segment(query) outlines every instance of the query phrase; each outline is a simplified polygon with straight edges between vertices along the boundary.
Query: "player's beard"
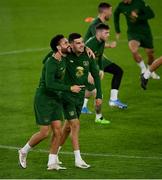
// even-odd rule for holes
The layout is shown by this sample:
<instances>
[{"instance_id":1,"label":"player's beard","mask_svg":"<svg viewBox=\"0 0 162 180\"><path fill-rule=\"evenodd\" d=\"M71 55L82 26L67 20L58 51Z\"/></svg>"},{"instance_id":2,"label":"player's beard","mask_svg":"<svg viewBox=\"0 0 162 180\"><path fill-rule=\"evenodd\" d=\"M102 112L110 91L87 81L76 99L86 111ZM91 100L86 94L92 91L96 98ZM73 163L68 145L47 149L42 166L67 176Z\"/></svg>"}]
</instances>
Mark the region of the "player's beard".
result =
<instances>
[{"instance_id":1,"label":"player's beard","mask_svg":"<svg viewBox=\"0 0 162 180\"><path fill-rule=\"evenodd\" d=\"M63 52L61 53L65 55L71 52L71 47L69 46L66 48L62 48L61 52Z\"/></svg>"}]
</instances>

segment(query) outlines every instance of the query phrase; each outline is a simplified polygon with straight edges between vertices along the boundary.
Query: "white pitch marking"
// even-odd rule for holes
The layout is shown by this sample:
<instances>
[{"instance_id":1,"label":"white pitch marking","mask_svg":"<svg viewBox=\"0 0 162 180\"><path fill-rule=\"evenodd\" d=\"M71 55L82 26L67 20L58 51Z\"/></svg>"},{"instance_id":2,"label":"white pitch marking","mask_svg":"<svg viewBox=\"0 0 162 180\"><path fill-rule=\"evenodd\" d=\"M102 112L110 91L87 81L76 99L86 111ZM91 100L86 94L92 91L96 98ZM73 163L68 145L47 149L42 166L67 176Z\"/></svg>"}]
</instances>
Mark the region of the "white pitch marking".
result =
<instances>
[{"instance_id":1,"label":"white pitch marking","mask_svg":"<svg viewBox=\"0 0 162 180\"><path fill-rule=\"evenodd\" d=\"M46 47L44 48L33 48L18 50L14 50L10 51L0 52L0 56L7 55L19 54L29 52L37 52L47 50L51 48ZM122 39L117 42L121 43L120 42L124 43L128 41L126 39ZM161 39L162 39L162 36L157 36L153 38L156 40Z\"/></svg>"},{"instance_id":2,"label":"white pitch marking","mask_svg":"<svg viewBox=\"0 0 162 180\"><path fill-rule=\"evenodd\" d=\"M135 159L145 159L158 160L162 160L162 157L154 156L134 156L128 155L112 154L104 154L100 153L102 154L96 153L80 153L83 155L87 156L102 157L113 157L120 158ZM4 145L0 145L0 149L3 149L16 150L20 149L20 147L10 146ZM49 151L41 149L37 149L39 150L31 150L35 152L48 153ZM73 155L73 152L60 152L60 154L71 155Z\"/></svg>"}]
</instances>

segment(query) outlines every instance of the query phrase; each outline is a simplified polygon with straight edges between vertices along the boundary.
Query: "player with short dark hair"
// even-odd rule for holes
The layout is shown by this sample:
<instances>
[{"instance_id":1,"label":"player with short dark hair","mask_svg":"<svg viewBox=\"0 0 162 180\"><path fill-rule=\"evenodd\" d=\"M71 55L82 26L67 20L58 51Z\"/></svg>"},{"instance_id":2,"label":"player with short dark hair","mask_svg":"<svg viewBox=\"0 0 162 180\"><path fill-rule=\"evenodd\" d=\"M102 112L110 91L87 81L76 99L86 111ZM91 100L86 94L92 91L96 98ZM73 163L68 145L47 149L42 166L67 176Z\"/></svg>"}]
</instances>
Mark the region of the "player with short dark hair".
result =
<instances>
[{"instance_id":1,"label":"player with short dark hair","mask_svg":"<svg viewBox=\"0 0 162 180\"><path fill-rule=\"evenodd\" d=\"M95 86L97 90L96 100L96 104L99 105L102 103L102 98L101 85L100 81L99 72L97 68L95 60L91 58L89 58L85 50L85 45L83 39L80 34L76 33L73 33L69 35L69 41L71 46L72 52L66 56L66 64L65 83L72 85L73 84L83 85L86 86L87 84L88 73L91 72L92 76L94 77L95 85ZM91 166L87 164L83 161L83 160L80 153L79 140L79 134L80 124L79 119L81 112L82 107L84 100L85 88L84 88L77 94L71 93L65 92L67 93L64 93L65 98L64 103L64 115L66 120L64 124L63 131L63 133L60 146L62 146L70 133L71 133L71 135L73 147L75 158L75 166L81 168L88 168Z\"/></svg>"}]
</instances>

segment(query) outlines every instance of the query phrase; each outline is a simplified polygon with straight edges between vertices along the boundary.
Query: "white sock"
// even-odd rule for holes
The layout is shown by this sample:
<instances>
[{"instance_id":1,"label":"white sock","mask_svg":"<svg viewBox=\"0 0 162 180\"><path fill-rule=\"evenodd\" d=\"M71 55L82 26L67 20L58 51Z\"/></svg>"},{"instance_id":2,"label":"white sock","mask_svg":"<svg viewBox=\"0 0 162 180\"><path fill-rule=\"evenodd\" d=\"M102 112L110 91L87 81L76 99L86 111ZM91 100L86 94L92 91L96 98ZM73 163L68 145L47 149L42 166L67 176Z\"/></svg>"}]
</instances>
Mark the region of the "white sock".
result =
<instances>
[{"instance_id":1,"label":"white sock","mask_svg":"<svg viewBox=\"0 0 162 180\"><path fill-rule=\"evenodd\" d=\"M142 60L141 62L137 63L138 65L141 69L141 73L144 73L146 71L146 67L144 61Z\"/></svg>"},{"instance_id":2,"label":"white sock","mask_svg":"<svg viewBox=\"0 0 162 180\"><path fill-rule=\"evenodd\" d=\"M96 119L100 119L102 116L102 114L96 114Z\"/></svg>"},{"instance_id":3,"label":"white sock","mask_svg":"<svg viewBox=\"0 0 162 180\"><path fill-rule=\"evenodd\" d=\"M87 107L88 101L89 99L88 98L84 98L84 102L83 107Z\"/></svg>"},{"instance_id":4,"label":"white sock","mask_svg":"<svg viewBox=\"0 0 162 180\"><path fill-rule=\"evenodd\" d=\"M55 164L57 161L57 154L49 154L48 162L48 166L52 164Z\"/></svg>"},{"instance_id":5,"label":"white sock","mask_svg":"<svg viewBox=\"0 0 162 180\"><path fill-rule=\"evenodd\" d=\"M74 151L75 161L80 160L82 160L80 153L80 150L76 150Z\"/></svg>"},{"instance_id":6,"label":"white sock","mask_svg":"<svg viewBox=\"0 0 162 180\"><path fill-rule=\"evenodd\" d=\"M149 69L147 69L144 74L144 78L147 79L149 79L151 75L151 73Z\"/></svg>"},{"instance_id":7,"label":"white sock","mask_svg":"<svg viewBox=\"0 0 162 180\"><path fill-rule=\"evenodd\" d=\"M110 96L110 100L114 101L118 99L118 90L116 89L111 89Z\"/></svg>"},{"instance_id":8,"label":"white sock","mask_svg":"<svg viewBox=\"0 0 162 180\"><path fill-rule=\"evenodd\" d=\"M32 148L27 142L26 144L21 150L22 153L26 153L27 154Z\"/></svg>"},{"instance_id":9,"label":"white sock","mask_svg":"<svg viewBox=\"0 0 162 180\"><path fill-rule=\"evenodd\" d=\"M57 154L58 155L62 147L63 146L59 146Z\"/></svg>"}]
</instances>

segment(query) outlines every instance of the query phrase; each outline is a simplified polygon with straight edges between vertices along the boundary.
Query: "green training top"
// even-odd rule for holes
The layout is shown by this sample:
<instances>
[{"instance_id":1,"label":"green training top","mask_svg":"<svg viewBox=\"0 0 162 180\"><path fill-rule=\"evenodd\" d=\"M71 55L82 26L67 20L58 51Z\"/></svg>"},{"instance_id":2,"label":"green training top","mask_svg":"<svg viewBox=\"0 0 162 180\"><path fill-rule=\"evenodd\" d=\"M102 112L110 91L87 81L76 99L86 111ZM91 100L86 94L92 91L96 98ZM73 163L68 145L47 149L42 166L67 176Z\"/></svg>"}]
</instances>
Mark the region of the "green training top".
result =
<instances>
[{"instance_id":1,"label":"green training top","mask_svg":"<svg viewBox=\"0 0 162 180\"><path fill-rule=\"evenodd\" d=\"M65 71L66 67L65 62L65 58L62 58L61 61L56 60L54 57L50 56L50 52L48 59L46 56L46 61L44 61L44 66L42 70L42 75L40 79L39 88L44 89L46 94L52 96L58 95L61 93L58 91L70 91L70 85L65 85L63 80L64 80Z\"/></svg>"},{"instance_id":2,"label":"green training top","mask_svg":"<svg viewBox=\"0 0 162 180\"><path fill-rule=\"evenodd\" d=\"M87 43L85 43L87 47L88 47L95 53L96 59L98 65L100 70L103 70L103 65L102 58L104 50L105 44L105 42L103 41L98 41L96 37L97 36L94 36L92 37L85 42Z\"/></svg>"},{"instance_id":3,"label":"green training top","mask_svg":"<svg viewBox=\"0 0 162 180\"><path fill-rule=\"evenodd\" d=\"M115 10L114 15L114 19L115 31L118 33L120 33L120 28L119 23L120 15L121 13L125 15L128 28L127 32L130 33L140 33L140 34L144 32L144 33L151 30L150 29L148 22L148 19L150 19L154 17L155 16L153 11L152 10L149 6L145 4L144 0L132 0L131 4L124 4L124 2L120 2L116 9ZM138 16L137 18L133 18L131 15L131 12L134 11L136 12Z\"/></svg>"},{"instance_id":4,"label":"green training top","mask_svg":"<svg viewBox=\"0 0 162 180\"><path fill-rule=\"evenodd\" d=\"M96 32L96 26L101 23L103 22L99 19L101 18L99 18L98 17L94 19L90 25L84 38L85 43L90 37L95 36Z\"/></svg>"},{"instance_id":5,"label":"green training top","mask_svg":"<svg viewBox=\"0 0 162 180\"><path fill-rule=\"evenodd\" d=\"M78 56L74 53L71 53L67 55L66 60L66 66L65 79L64 79L66 84L75 85L84 85L86 86L88 82L88 73L91 72L95 82L95 86L97 90L97 94L96 98L98 98L102 99L101 84L100 80L99 73L96 63L94 59L89 58L86 52L84 52ZM83 88L83 92L82 90L79 94L75 93L75 94L73 92L73 95L81 95L84 93L85 88Z\"/></svg>"}]
</instances>

